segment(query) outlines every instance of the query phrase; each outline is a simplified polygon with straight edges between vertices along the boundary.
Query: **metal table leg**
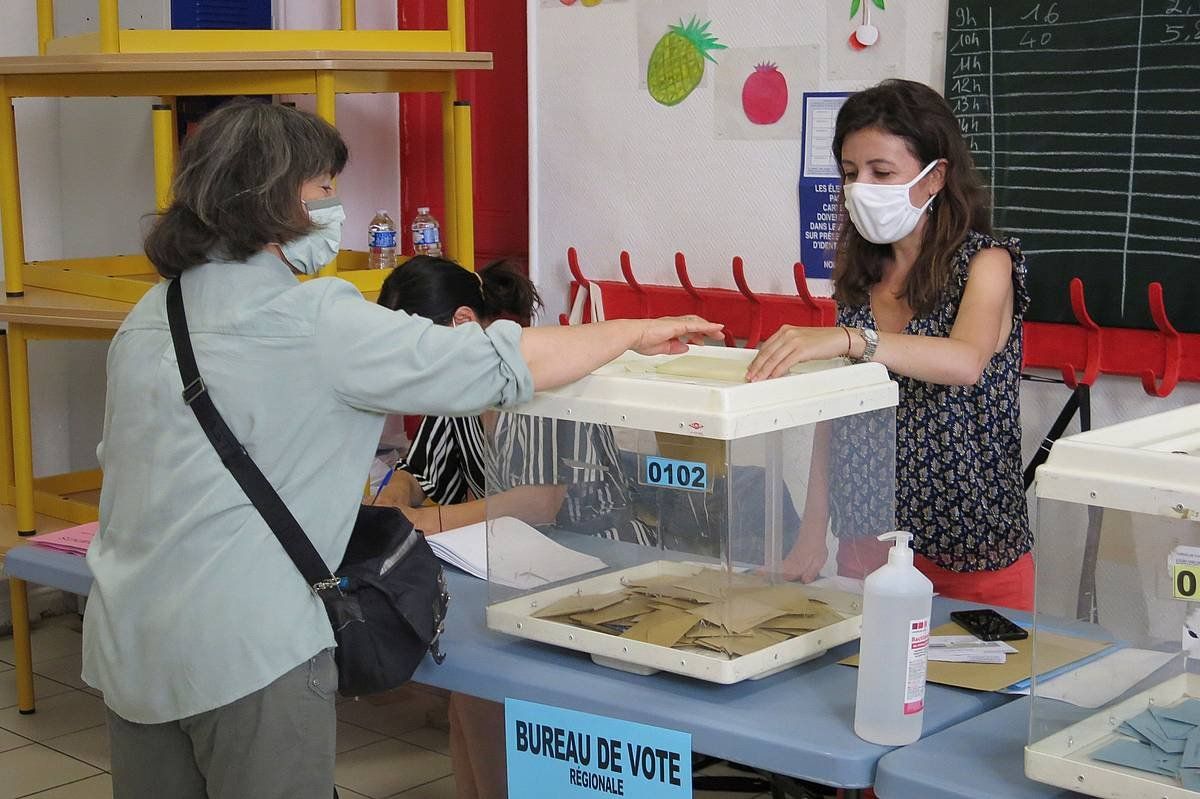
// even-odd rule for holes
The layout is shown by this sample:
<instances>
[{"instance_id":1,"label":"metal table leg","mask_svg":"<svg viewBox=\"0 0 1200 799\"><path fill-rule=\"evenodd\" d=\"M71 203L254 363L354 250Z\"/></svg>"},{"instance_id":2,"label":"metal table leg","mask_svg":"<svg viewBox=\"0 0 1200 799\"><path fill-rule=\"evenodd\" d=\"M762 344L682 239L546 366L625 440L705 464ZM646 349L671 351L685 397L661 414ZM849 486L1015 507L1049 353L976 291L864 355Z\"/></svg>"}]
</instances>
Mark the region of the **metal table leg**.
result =
<instances>
[{"instance_id":1,"label":"metal table leg","mask_svg":"<svg viewBox=\"0 0 1200 799\"><path fill-rule=\"evenodd\" d=\"M31 714L35 712L35 700L32 664L27 585L23 579L8 577L13 625L16 683L19 714Z\"/></svg>"},{"instance_id":2,"label":"metal table leg","mask_svg":"<svg viewBox=\"0 0 1200 799\"><path fill-rule=\"evenodd\" d=\"M34 504L33 467L27 340L23 325L10 322L6 338L9 358L9 386L12 421L11 429L13 449L16 517L18 534L22 536L33 535L36 531L36 521Z\"/></svg>"}]
</instances>

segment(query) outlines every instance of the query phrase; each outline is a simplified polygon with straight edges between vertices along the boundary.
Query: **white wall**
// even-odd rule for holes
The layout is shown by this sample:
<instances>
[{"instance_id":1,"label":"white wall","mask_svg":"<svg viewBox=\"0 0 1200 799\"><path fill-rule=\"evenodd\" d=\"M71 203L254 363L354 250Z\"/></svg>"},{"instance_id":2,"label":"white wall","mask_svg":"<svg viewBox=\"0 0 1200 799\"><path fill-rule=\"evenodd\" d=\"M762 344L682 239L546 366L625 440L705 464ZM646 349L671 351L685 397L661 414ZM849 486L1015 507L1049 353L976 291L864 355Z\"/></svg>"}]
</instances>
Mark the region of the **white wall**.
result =
<instances>
[{"instance_id":1,"label":"white wall","mask_svg":"<svg viewBox=\"0 0 1200 799\"><path fill-rule=\"evenodd\" d=\"M681 249L687 253L694 283L733 287L729 264L735 254L745 258L747 279L757 291L790 293L792 264L799 259L798 185L801 130L788 140L719 141L715 134L713 64L706 65L706 82L678 106L669 109L654 102L643 87L638 52L638 9L664 1L606 2L592 9L531 0L532 163L537 175L531 190L533 223L532 266L552 320L564 309L567 282L566 249L576 245L588 271L607 278L618 277L617 254L628 248L639 280L675 284L673 254ZM791 102L799 103L803 91L859 89L893 73L879 71L870 51L855 61L830 56L833 31L841 48L848 4L823 0L689 0L675 1L681 12L711 19L711 31L729 48L818 46L820 56L805 75L788 75ZM942 2L904 3L877 18L884 39L891 38L901 76L941 84L946 4Z\"/></svg>"},{"instance_id":2,"label":"white wall","mask_svg":"<svg viewBox=\"0 0 1200 799\"><path fill-rule=\"evenodd\" d=\"M566 248L578 246L586 275L619 280L617 256L621 248L630 250L635 273L641 282L675 284L673 253L686 251L694 283L734 288L729 262L736 254L745 257L748 279L755 290L791 293L791 265L799 256L798 199L799 139L776 141L721 141L714 134L713 76L678 107L666 108L654 102L639 82L637 7L665 1L606 2L592 9L530 0L530 79L535 106L531 121L533 270L552 320L565 308L567 282ZM819 45L821 55L807 76L789 82L793 101L804 91L853 90L889 77L906 77L942 87L947 1L906 4L905 42L897 73L867 61L857 79L830 79L846 73L843 40L831 38L848 4L818 0L757 0L750 15L746 3L733 0L690 0L679 4L712 21L711 31L730 47ZM1200 386L1184 385L1165 401L1147 397L1135 379L1104 377L1095 392L1093 422L1097 426L1200 400ZM1027 386L1024 394L1028 455L1032 453L1067 396L1061 387ZM875 17L884 38L894 34L888 12Z\"/></svg>"},{"instance_id":3,"label":"white wall","mask_svg":"<svg viewBox=\"0 0 1200 799\"><path fill-rule=\"evenodd\" d=\"M857 77L845 77L854 64L841 37L848 3L814 0L757 0L753 5L732 0L643 0L604 3L593 9L530 0L531 165L532 269L552 320L565 309L568 274L565 254L569 245L578 247L586 276L619 280L618 252L628 249L639 281L674 285L673 253L686 251L694 284L734 288L729 263L734 255L744 256L749 284L758 291L792 293L791 266L799 258L797 189L800 152L799 130L792 141L729 141L716 138L713 75L679 106L668 108L656 104L639 83L638 6L671 1L712 21L711 31L730 47L819 45L820 57L800 80L789 79L793 101L804 91L854 90L889 77L906 77L942 87L947 1L887 4L891 10L903 10L904 47L887 60L864 61ZM1093 425L1097 427L1200 401L1200 384L1182 385L1166 400L1147 397L1136 379L1105 376L1093 391ZM1032 457L1069 394L1062 386L1026 384L1022 392L1025 462ZM1078 519L1058 516L1042 519L1042 535L1073 536L1041 567L1077 574L1082 542L1074 537ZM876 17L883 39L895 34L899 24L889 11ZM1066 580L1056 602L1064 609L1074 609L1074 587Z\"/></svg>"}]
</instances>

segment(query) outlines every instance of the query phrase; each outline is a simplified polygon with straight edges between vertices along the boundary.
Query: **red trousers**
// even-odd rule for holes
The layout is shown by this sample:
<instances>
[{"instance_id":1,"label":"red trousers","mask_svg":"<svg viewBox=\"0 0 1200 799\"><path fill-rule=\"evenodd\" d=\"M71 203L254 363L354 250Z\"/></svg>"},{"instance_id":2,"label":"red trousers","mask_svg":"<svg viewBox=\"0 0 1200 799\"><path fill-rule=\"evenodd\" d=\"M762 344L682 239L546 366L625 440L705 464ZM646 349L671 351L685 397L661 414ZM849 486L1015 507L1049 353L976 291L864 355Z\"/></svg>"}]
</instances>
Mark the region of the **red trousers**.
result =
<instances>
[{"instance_id":1,"label":"red trousers","mask_svg":"<svg viewBox=\"0 0 1200 799\"><path fill-rule=\"evenodd\" d=\"M918 569L930 579L937 594L949 598L970 602L1027 611L1033 611L1034 577L1034 564L1031 552L1027 553L1011 565L1002 569L991 571L955 572L943 568L921 555L916 555L914 561ZM839 540L838 556L838 575L861 579L885 562L892 542L881 542L873 537Z\"/></svg>"}]
</instances>

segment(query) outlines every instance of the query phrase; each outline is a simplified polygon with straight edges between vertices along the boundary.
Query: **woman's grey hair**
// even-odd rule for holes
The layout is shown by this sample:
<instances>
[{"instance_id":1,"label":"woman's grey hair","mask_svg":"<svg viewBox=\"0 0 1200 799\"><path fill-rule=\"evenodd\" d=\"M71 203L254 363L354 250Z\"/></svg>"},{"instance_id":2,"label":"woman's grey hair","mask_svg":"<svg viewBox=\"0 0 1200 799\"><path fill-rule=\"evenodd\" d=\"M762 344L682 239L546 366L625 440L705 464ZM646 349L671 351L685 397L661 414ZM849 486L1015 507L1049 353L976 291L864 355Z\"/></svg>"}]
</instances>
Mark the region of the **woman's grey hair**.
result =
<instances>
[{"instance_id":1,"label":"woman's grey hair","mask_svg":"<svg viewBox=\"0 0 1200 799\"><path fill-rule=\"evenodd\" d=\"M188 138L180 152L170 206L157 217L143 244L147 255L161 276L170 278L215 258L239 261L247 259L271 243L285 243L308 233L313 226L300 199L302 185L309 180L342 172L348 157L347 147L334 126L309 113L285 106L239 99L212 111Z\"/></svg>"}]
</instances>

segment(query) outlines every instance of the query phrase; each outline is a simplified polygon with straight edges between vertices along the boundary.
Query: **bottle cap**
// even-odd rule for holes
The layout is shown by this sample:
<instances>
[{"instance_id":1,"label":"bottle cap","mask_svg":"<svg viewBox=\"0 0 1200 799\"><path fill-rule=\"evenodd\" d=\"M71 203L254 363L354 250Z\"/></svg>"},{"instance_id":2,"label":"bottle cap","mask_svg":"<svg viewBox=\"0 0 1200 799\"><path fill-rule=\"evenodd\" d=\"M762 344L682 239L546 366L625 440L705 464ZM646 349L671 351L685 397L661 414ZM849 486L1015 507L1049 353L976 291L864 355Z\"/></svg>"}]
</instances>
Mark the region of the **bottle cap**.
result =
<instances>
[{"instance_id":1,"label":"bottle cap","mask_svg":"<svg viewBox=\"0 0 1200 799\"><path fill-rule=\"evenodd\" d=\"M418 207L418 214L423 215L427 215L430 211L430 207Z\"/></svg>"},{"instance_id":2,"label":"bottle cap","mask_svg":"<svg viewBox=\"0 0 1200 799\"><path fill-rule=\"evenodd\" d=\"M375 212L377 216L382 215L387 215L387 212L388 213L386 209L379 209Z\"/></svg>"},{"instance_id":3,"label":"bottle cap","mask_svg":"<svg viewBox=\"0 0 1200 799\"><path fill-rule=\"evenodd\" d=\"M890 540L895 542L889 553L888 562L894 564L913 565L913 552L911 548L912 534L906 531L896 531L877 536L879 541L885 541Z\"/></svg>"}]
</instances>

